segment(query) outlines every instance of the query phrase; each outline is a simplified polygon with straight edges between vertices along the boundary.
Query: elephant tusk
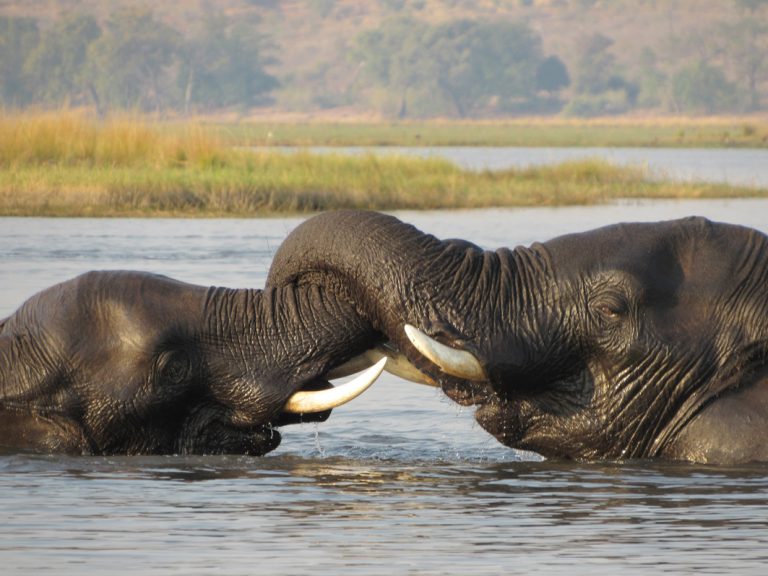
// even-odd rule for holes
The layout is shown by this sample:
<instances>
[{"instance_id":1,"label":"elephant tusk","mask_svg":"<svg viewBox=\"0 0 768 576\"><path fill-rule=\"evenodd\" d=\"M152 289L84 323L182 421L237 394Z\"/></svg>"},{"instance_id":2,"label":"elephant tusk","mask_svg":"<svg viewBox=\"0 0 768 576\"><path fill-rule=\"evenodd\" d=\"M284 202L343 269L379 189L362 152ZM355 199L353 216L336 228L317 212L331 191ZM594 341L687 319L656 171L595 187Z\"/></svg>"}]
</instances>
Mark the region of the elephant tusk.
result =
<instances>
[{"instance_id":1,"label":"elephant tusk","mask_svg":"<svg viewBox=\"0 0 768 576\"><path fill-rule=\"evenodd\" d=\"M325 376L328 380L333 380L346 377L360 372L374 365L377 361L386 355L381 353L377 347L366 351L329 371Z\"/></svg>"},{"instance_id":2,"label":"elephant tusk","mask_svg":"<svg viewBox=\"0 0 768 576\"><path fill-rule=\"evenodd\" d=\"M454 349L438 342L410 324L406 324L404 328L406 335L412 344L420 353L439 367L443 371L448 374L471 381L487 381L487 377L483 368L478 359L468 351Z\"/></svg>"},{"instance_id":3,"label":"elephant tusk","mask_svg":"<svg viewBox=\"0 0 768 576\"><path fill-rule=\"evenodd\" d=\"M282 408L284 413L305 414L321 412L340 406L354 399L370 387L377 379L383 370L388 359L382 358L355 379L345 384L322 391L300 391L293 394Z\"/></svg>"},{"instance_id":4,"label":"elephant tusk","mask_svg":"<svg viewBox=\"0 0 768 576\"><path fill-rule=\"evenodd\" d=\"M389 373L409 381L430 386L440 386L427 377L407 359L405 355L389 345L385 344L374 348L370 349L330 371L327 376L330 379L341 378L361 371L373 365L384 357L388 359L385 369Z\"/></svg>"},{"instance_id":5,"label":"elephant tusk","mask_svg":"<svg viewBox=\"0 0 768 576\"><path fill-rule=\"evenodd\" d=\"M435 387L439 387L440 385L424 374L408 360L406 356L398 351L387 348L386 353L388 360L386 371L396 376L415 383Z\"/></svg>"}]
</instances>

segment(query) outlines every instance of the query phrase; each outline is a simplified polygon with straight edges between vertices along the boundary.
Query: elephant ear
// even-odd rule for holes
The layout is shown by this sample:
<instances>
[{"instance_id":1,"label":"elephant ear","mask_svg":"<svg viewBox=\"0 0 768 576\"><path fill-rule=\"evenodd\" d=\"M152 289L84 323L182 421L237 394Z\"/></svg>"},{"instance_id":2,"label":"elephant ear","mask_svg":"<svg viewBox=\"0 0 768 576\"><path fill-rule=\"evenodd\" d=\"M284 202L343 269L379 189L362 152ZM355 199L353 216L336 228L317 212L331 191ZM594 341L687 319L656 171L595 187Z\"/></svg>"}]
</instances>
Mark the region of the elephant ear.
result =
<instances>
[{"instance_id":1,"label":"elephant ear","mask_svg":"<svg viewBox=\"0 0 768 576\"><path fill-rule=\"evenodd\" d=\"M43 382L44 374L30 362L22 351L19 340L14 334L0 334L0 446L9 446L39 451L50 451L74 453L81 453L89 451L89 443L80 427L65 417L56 415L44 416L53 407L45 404L51 400L50 391L42 391L39 386L30 385L30 382ZM0 332L7 327L7 319L0 324ZM58 401L65 401L62 396Z\"/></svg>"},{"instance_id":2,"label":"elephant ear","mask_svg":"<svg viewBox=\"0 0 768 576\"><path fill-rule=\"evenodd\" d=\"M23 345L24 339L12 334L0 334L0 408L21 408L47 412L56 406L59 410L65 406L74 406L77 402L76 397L68 390L56 385L59 380L55 375L55 369L50 369L38 357L25 351Z\"/></svg>"},{"instance_id":3,"label":"elephant ear","mask_svg":"<svg viewBox=\"0 0 768 576\"><path fill-rule=\"evenodd\" d=\"M31 376L33 371L24 358L17 337L11 333L0 333L0 403L17 401L28 395L26 388L28 384L23 380L22 375ZM0 328L1 332L7 322L7 318Z\"/></svg>"}]
</instances>

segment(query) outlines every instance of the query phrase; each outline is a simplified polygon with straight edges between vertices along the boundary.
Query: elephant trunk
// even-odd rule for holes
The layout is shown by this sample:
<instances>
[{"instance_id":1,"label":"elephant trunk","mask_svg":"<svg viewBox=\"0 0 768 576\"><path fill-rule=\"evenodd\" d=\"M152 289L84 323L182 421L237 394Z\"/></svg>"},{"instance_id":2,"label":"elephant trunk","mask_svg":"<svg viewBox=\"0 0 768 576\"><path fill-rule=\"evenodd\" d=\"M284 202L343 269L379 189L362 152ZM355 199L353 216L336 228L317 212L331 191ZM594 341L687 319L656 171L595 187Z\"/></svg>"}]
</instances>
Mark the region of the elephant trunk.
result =
<instances>
[{"instance_id":1,"label":"elephant trunk","mask_svg":"<svg viewBox=\"0 0 768 576\"><path fill-rule=\"evenodd\" d=\"M371 329L384 334L417 367L431 377L439 379L447 373L465 380L494 380L492 351L504 349L506 365L515 360L509 340L533 333L523 325L534 321L531 316L543 285L540 278L547 273L546 252L535 249L485 251L473 244L459 240L442 241L390 216L371 212L344 211L323 214L306 221L287 238L275 255L266 286L317 285L352 302L357 312L370 323ZM443 361L446 346L457 351L447 363ZM520 363L526 354L520 345Z\"/></svg>"},{"instance_id":2,"label":"elephant trunk","mask_svg":"<svg viewBox=\"0 0 768 576\"><path fill-rule=\"evenodd\" d=\"M432 299L417 299L421 283L426 281L429 272L423 270L443 254L443 243L391 217L376 213L342 211L320 215L307 221L292 232L276 253L267 280L267 287L278 287L292 284L324 286L335 294L343 296L353 303L359 313L370 321L375 329L384 332L400 317L405 309L412 311L414 316L424 317L428 315Z\"/></svg>"},{"instance_id":3,"label":"elephant trunk","mask_svg":"<svg viewBox=\"0 0 768 576\"><path fill-rule=\"evenodd\" d=\"M231 404L246 413L249 404L260 410L267 405L273 410L282 405L282 413L314 413L326 411L352 400L373 383L383 369L384 361L380 361L354 381L336 388L325 385L319 390L301 390L302 386L324 381L328 372L340 364L375 345L377 336L350 306L333 298L326 298L324 290L318 286L300 287L288 286L278 289L254 290L210 289L206 295L204 308L209 334L213 342L231 348L225 371L240 363L243 382L272 383L262 392L266 397L243 402L241 398L233 398ZM245 414L245 420L263 418L255 414Z\"/></svg>"}]
</instances>

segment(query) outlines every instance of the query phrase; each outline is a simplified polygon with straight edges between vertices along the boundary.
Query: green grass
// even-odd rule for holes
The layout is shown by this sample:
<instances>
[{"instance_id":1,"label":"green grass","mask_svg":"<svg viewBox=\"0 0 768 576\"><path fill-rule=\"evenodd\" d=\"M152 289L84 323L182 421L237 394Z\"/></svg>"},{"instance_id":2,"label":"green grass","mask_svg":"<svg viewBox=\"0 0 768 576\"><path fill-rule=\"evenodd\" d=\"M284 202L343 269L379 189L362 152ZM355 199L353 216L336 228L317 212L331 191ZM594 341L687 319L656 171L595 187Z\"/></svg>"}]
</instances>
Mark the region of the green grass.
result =
<instances>
[{"instance_id":1,"label":"green grass","mask_svg":"<svg viewBox=\"0 0 768 576\"><path fill-rule=\"evenodd\" d=\"M210 124L210 129L225 141L238 145L251 146L474 146L601 147L768 147L768 120L752 118L724 118L701 119L656 119L652 121L616 119L584 120L550 119L489 122L326 123L270 123L264 122L229 124Z\"/></svg>"},{"instance_id":2,"label":"green grass","mask_svg":"<svg viewBox=\"0 0 768 576\"><path fill-rule=\"evenodd\" d=\"M139 118L115 118L100 122L70 111L51 114L0 115L0 215L83 216L242 216L299 213L341 208L359 208L385 210L588 204L623 198L684 198L762 196L767 191L721 185L671 183L651 181L641 169L620 168L601 161L580 161L556 166L494 172L465 171L444 160L394 156L288 153L265 150L249 152L230 146L231 136L198 124L152 125Z\"/></svg>"}]
</instances>

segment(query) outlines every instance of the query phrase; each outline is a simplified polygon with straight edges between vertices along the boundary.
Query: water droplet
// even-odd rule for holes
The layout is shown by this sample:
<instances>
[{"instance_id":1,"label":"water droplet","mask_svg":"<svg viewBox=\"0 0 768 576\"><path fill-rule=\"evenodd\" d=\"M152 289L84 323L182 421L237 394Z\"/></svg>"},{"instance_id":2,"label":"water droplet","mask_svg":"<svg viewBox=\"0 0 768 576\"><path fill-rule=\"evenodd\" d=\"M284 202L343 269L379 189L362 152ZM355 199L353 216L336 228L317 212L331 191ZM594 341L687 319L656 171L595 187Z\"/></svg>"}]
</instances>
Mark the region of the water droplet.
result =
<instances>
[{"instance_id":1,"label":"water droplet","mask_svg":"<svg viewBox=\"0 0 768 576\"><path fill-rule=\"evenodd\" d=\"M319 423L315 423L314 438L315 447L320 456L321 457L325 457L326 454L324 449L321 444L320 439L320 432Z\"/></svg>"}]
</instances>

